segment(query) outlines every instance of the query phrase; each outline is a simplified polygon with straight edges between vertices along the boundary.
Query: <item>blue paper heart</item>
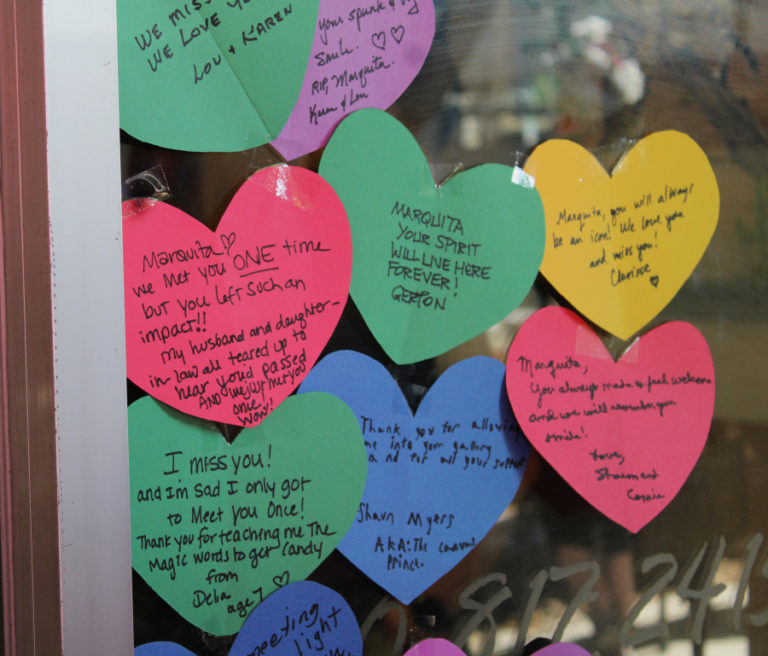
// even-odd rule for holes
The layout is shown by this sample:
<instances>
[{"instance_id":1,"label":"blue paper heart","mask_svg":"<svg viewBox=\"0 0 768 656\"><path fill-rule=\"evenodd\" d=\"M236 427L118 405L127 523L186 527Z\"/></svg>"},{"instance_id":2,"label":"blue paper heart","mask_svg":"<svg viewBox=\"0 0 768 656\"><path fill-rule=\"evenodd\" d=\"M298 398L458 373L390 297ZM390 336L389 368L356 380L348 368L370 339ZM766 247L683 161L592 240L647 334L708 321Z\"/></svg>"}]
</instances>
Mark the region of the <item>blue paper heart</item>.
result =
<instances>
[{"instance_id":1,"label":"blue paper heart","mask_svg":"<svg viewBox=\"0 0 768 656\"><path fill-rule=\"evenodd\" d=\"M515 421L504 388L504 364L487 357L474 357L451 366L424 396L415 417L394 380L380 363L354 351L338 351L319 361L302 384L298 392L324 391L335 395L351 407L361 425L368 455L368 475L357 517L337 548L356 566L403 603L409 603L462 559L486 534L515 495L528 461L530 446Z\"/></svg>"},{"instance_id":2,"label":"blue paper heart","mask_svg":"<svg viewBox=\"0 0 768 656\"><path fill-rule=\"evenodd\" d=\"M362 640L357 621L353 612L341 595L321 584L309 581L300 581L285 586L275 591L253 610L241 629L231 648L229 656L249 656L255 653L267 653L271 656L307 656L319 652L341 656L362 656Z\"/></svg>"}]
</instances>

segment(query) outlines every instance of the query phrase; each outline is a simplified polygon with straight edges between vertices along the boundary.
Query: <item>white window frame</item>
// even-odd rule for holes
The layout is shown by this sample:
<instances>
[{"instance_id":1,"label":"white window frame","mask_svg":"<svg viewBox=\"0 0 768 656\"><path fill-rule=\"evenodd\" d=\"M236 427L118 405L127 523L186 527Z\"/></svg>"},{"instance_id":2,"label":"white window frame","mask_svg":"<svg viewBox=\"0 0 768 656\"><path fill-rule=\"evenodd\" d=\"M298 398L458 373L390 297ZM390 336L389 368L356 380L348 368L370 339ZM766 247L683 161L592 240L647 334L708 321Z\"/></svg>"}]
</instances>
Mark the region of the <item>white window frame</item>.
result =
<instances>
[{"instance_id":1,"label":"white window frame","mask_svg":"<svg viewBox=\"0 0 768 656\"><path fill-rule=\"evenodd\" d=\"M133 622L131 580L128 459L123 306L119 126L115 2L101 0L43 0L48 147L48 175L52 268L56 426L58 452L62 636L63 656L130 655L133 651Z\"/></svg>"}]
</instances>

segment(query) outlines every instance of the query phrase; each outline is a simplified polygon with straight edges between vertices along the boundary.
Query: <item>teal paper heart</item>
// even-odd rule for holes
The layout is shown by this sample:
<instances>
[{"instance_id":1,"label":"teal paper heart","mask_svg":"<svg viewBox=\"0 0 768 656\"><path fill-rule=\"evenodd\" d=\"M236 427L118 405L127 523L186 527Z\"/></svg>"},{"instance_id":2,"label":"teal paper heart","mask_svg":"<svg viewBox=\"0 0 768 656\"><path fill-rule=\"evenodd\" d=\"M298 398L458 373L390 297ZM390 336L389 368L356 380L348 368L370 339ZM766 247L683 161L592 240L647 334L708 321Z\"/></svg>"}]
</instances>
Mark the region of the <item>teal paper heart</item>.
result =
<instances>
[{"instance_id":1,"label":"teal paper heart","mask_svg":"<svg viewBox=\"0 0 768 656\"><path fill-rule=\"evenodd\" d=\"M146 396L129 407L132 549L133 567L178 613L203 630L220 636L236 633L255 606L277 588L306 577L328 556L350 527L361 499L367 470L365 447L356 417L345 404L328 394L320 393L290 397L256 428L245 428L230 445L210 423L180 414Z\"/></svg>"},{"instance_id":2,"label":"teal paper heart","mask_svg":"<svg viewBox=\"0 0 768 656\"><path fill-rule=\"evenodd\" d=\"M346 207L353 239L353 268L350 294L375 337L395 363L405 364L436 356L481 333L513 310L529 292L543 257L545 232L543 207L537 190L513 183L514 168L490 163L458 173L440 186L435 185L428 164L417 143L403 125L383 111L368 108L352 114L340 124L325 149L319 173L332 185Z\"/></svg>"},{"instance_id":3,"label":"teal paper heart","mask_svg":"<svg viewBox=\"0 0 768 656\"><path fill-rule=\"evenodd\" d=\"M237 151L264 144L276 137L291 113L300 91L313 40L320 1L246 0L196 0L185 2L173 0L117 0L118 46L121 127L137 138L163 147L192 151Z\"/></svg>"}]
</instances>

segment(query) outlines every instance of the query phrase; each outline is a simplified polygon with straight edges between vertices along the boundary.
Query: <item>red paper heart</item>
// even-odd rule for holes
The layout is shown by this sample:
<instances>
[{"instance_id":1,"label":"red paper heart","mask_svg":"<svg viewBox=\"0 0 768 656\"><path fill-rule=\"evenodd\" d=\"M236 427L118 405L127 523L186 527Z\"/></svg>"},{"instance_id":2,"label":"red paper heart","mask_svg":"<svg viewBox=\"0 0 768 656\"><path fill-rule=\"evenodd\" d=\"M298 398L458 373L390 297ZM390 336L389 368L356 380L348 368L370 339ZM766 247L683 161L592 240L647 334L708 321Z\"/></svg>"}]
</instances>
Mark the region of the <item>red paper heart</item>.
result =
<instances>
[{"instance_id":1,"label":"red paper heart","mask_svg":"<svg viewBox=\"0 0 768 656\"><path fill-rule=\"evenodd\" d=\"M632 532L637 532L669 504L685 482L705 445L713 413L715 389L712 358L703 336L692 326L684 322L669 322L640 337L615 363L596 334L573 312L552 306L537 312L523 324L508 353L506 383L511 404L522 429L536 450L594 507Z\"/></svg>"},{"instance_id":2,"label":"red paper heart","mask_svg":"<svg viewBox=\"0 0 768 656\"><path fill-rule=\"evenodd\" d=\"M128 377L151 395L187 414L231 424L255 426L292 392L306 376L333 332L346 302L351 274L352 250L349 226L344 209L333 189L318 175L301 167L279 166L261 170L242 184L214 232L176 208L156 200L138 199L123 203L126 331Z\"/></svg>"}]
</instances>

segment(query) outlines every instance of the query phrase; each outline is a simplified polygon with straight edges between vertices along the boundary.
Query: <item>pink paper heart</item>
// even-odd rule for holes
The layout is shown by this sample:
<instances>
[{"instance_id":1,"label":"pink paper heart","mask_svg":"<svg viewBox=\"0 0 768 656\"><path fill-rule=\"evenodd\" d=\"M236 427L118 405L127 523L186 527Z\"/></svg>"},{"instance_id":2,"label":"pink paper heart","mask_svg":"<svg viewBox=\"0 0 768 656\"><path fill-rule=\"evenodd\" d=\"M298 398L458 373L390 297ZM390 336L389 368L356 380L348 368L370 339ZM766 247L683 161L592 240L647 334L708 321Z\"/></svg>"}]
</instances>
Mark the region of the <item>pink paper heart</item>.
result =
<instances>
[{"instance_id":1,"label":"pink paper heart","mask_svg":"<svg viewBox=\"0 0 768 656\"><path fill-rule=\"evenodd\" d=\"M418 643L405 652L404 656L466 656L464 651L449 641L441 638L429 638Z\"/></svg>"},{"instance_id":2,"label":"pink paper heart","mask_svg":"<svg viewBox=\"0 0 768 656\"><path fill-rule=\"evenodd\" d=\"M404 92L422 67L431 46L435 25L433 0L382 0L362 3L355 0L321 0L317 25L310 58L300 95L289 119L272 145L289 161L325 145L334 129L345 116L359 109L372 107L386 109Z\"/></svg>"},{"instance_id":3,"label":"pink paper heart","mask_svg":"<svg viewBox=\"0 0 768 656\"><path fill-rule=\"evenodd\" d=\"M554 643L534 652L534 656L591 656L589 651L573 643Z\"/></svg>"},{"instance_id":4,"label":"pink paper heart","mask_svg":"<svg viewBox=\"0 0 768 656\"><path fill-rule=\"evenodd\" d=\"M669 504L686 480L705 445L713 413L715 389L711 353L701 333L685 322L669 322L640 337L615 363L598 337L575 313L552 306L535 312L520 329L508 353L506 383L511 405L523 431L537 451L594 507L632 532L637 532Z\"/></svg>"},{"instance_id":5,"label":"pink paper heart","mask_svg":"<svg viewBox=\"0 0 768 656\"><path fill-rule=\"evenodd\" d=\"M183 412L206 419L244 426L255 426L297 387L311 368L335 328L348 296L352 257L351 235L344 208L332 188L317 174L302 168L279 166L261 170L246 181L233 198L215 232L178 209L159 201L140 199L124 202L123 212L127 370L131 380L154 397Z\"/></svg>"}]
</instances>

